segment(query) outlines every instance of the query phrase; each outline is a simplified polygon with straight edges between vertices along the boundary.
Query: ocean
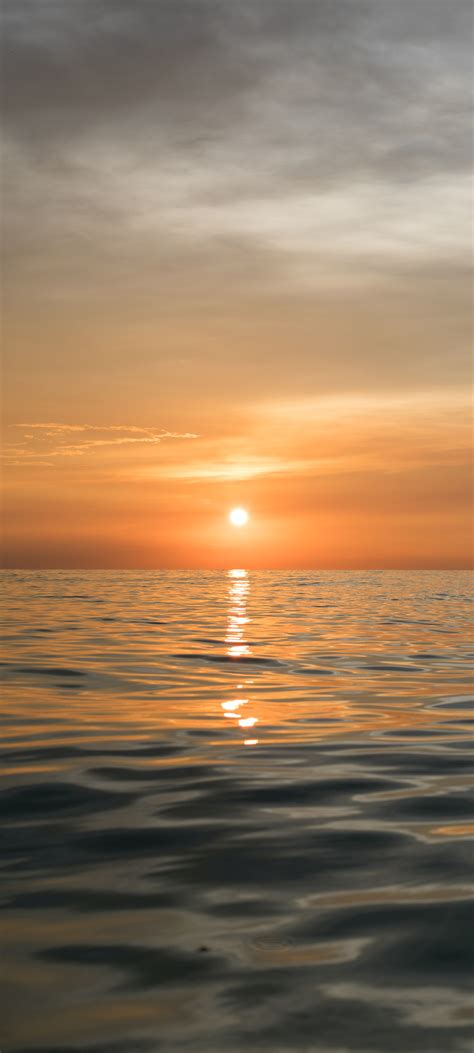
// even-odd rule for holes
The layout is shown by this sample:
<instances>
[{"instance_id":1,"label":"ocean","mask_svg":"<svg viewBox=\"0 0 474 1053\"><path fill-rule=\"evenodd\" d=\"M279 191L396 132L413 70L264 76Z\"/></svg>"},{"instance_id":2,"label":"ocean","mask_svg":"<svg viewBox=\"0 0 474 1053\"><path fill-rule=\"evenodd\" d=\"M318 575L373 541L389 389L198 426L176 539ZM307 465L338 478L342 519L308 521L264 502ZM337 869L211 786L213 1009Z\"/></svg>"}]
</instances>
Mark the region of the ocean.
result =
<instances>
[{"instance_id":1,"label":"ocean","mask_svg":"<svg viewBox=\"0 0 474 1053\"><path fill-rule=\"evenodd\" d=\"M218 572L173 571L125 572L17 571L3 574L2 723L2 1053L450 1053L472 1053L474 1035L469 963L472 941L472 741L468 733L472 696L471 578L466 572L257 572L237 570Z\"/></svg>"}]
</instances>

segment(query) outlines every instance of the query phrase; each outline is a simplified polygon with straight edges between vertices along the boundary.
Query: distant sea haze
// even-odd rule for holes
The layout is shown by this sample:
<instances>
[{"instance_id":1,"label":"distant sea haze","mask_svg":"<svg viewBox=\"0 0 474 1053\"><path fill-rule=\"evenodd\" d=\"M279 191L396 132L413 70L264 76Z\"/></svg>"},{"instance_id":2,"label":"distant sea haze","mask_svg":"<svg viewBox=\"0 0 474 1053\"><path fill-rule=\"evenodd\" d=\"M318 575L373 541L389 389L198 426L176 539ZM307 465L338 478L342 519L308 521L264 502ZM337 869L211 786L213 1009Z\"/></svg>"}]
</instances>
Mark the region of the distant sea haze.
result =
<instances>
[{"instance_id":1,"label":"distant sea haze","mask_svg":"<svg viewBox=\"0 0 474 1053\"><path fill-rule=\"evenodd\" d=\"M471 578L467 572L249 572L243 569L223 572L6 572L4 578L2 809L4 840L2 879L4 966L1 1048L7 1053L380 1053L464 1053L471 1052L472 830L470 714L472 705Z\"/></svg>"}]
</instances>

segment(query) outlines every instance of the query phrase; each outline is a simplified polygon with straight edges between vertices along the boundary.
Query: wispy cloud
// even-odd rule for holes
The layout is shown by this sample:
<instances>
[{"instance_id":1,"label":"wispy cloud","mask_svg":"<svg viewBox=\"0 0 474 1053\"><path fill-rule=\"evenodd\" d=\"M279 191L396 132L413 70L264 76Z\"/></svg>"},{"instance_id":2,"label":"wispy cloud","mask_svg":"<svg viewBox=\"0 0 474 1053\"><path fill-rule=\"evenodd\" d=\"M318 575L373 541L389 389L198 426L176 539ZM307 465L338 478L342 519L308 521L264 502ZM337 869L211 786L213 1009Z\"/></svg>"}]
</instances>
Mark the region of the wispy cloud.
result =
<instances>
[{"instance_id":1,"label":"wispy cloud","mask_svg":"<svg viewBox=\"0 0 474 1053\"><path fill-rule=\"evenodd\" d=\"M267 421L269 417L276 424L287 427L292 422L299 428L305 423L335 422L339 424L358 418L386 422L398 422L407 418L443 417L450 414L471 413L471 403L468 392L459 388L447 388L443 390L427 388L421 390L388 392L382 391L333 394L311 394L295 398L281 397L257 403L253 408L258 418Z\"/></svg>"},{"instance_id":2,"label":"wispy cloud","mask_svg":"<svg viewBox=\"0 0 474 1053\"><path fill-rule=\"evenodd\" d=\"M118 432L130 434L139 433L144 436L148 436L155 441L160 441L165 438L198 438L197 434L188 432L184 433L174 432L159 428L130 425L109 425L105 426L88 424L67 424L54 422L28 423L21 422L13 427L33 430L44 431L48 434L57 434L75 432Z\"/></svg>"},{"instance_id":3,"label":"wispy cloud","mask_svg":"<svg viewBox=\"0 0 474 1053\"><path fill-rule=\"evenodd\" d=\"M273 457L263 454L247 455L243 453L239 457L221 457L210 455L207 461L200 460L184 464L159 466L159 469L147 467L141 470L141 475L145 478L155 475L162 479L178 480L194 482L238 482L250 480L262 476L285 475L290 473L294 475L308 471L310 467L320 466L320 462L310 461L302 458L298 460L281 457Z\"/></svg>"},{"instance_id":4,"label":"wispy cloud","mask_svg":"<svg viewBox=\"0 0 474 1053\"><path fill-rule=\"evenodd\" d=\"M118 425L68 424L57 422L21 422L11 427L24 430L23 441L6 443L2 456L7 464L11 466L27 465L48 466L52 463L52 458L81 456L102 448L138 444L159 445L163 440L178 439L198 439L197 433L187 432L174 432L159 428L130 425ZM78 441L70 442L70 436L86 433L88 437Z\"/></svg>"}]
</instances>

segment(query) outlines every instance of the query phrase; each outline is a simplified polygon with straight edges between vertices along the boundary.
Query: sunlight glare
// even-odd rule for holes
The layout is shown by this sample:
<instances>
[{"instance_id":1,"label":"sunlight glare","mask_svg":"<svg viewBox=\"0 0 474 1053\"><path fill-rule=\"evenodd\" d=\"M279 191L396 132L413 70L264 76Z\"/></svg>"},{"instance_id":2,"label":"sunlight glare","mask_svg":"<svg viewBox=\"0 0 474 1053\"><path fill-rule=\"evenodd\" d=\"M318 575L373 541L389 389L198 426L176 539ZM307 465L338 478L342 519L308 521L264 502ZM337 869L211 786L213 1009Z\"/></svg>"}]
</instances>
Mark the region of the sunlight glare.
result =
<instances>
[{"instance_id":1,"label":"sunlight glare","mask_svg":"<svg viewBox=\"0 0 474 1053\"><path fill-rule=\"evenodd\" d=\"M242 727L251 727L258 723L258 717L248 717L246 718L241 718L239 721L239 725Z\"/></svg>"},{"instance_id":2,"label":"sunlight glare","mask_svg":"<svg viewBox=\"0 0 474 1053\"><path fill-rule=\"evenodd\" d=\"M237 527L241 527L247 524L249 518L248 513L243 507L237 507L232 509L229 515L229 519L232 525Z\"/></svg>"}]
</instances>

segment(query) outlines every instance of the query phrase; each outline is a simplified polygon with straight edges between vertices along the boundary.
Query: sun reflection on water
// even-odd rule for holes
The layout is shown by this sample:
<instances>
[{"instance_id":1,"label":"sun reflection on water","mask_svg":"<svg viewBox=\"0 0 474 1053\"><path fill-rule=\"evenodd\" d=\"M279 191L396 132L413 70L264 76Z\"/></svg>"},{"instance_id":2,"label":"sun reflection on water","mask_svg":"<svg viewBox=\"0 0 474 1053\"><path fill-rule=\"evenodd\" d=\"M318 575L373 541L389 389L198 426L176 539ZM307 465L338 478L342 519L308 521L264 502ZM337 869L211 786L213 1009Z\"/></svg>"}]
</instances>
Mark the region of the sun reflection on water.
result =
<instances>
[{"instance_id":1,"label":"sun reflection on water","mask_svg":"<svg viewBox=\"0 0 474 1053\"><path fill-rule=\"evenodd\" d=\"M249 647L245 641L245 627L249 621L247 614L247 596L249 588L248 576L246 570L230 570L229 574L230 582L228 595L229 599L228 621L226 635L227 653L232 659L247 656L251 653Z\"/></svg>"},{"instance_id":2,"label":"sun reflection on water","mask_svg":"<svg viewBox=\"0 0 474 1053\"><path fill-rule=\"evenodd\" d=\"M250 657L252 653L249 645L245 638L246 628L251 620L247 613L247 604L250 585L247 571L243 569L233 569L228 572L229 583L228 596L229 604L225 640L227 647L226 652L229 658L237 660L244 657ZM243 717L240 711L241 707L249 704L249 699L245 698L229 699L221 703L225 718L236 718L238 726L244 729L252 727L258 723L258 717L252 715ZM258 743L258 739L245 739L244 745L254 745ZM242 690L245 685L240 682L237 686L238 690Z\"/></svg>"}]
</instances>

